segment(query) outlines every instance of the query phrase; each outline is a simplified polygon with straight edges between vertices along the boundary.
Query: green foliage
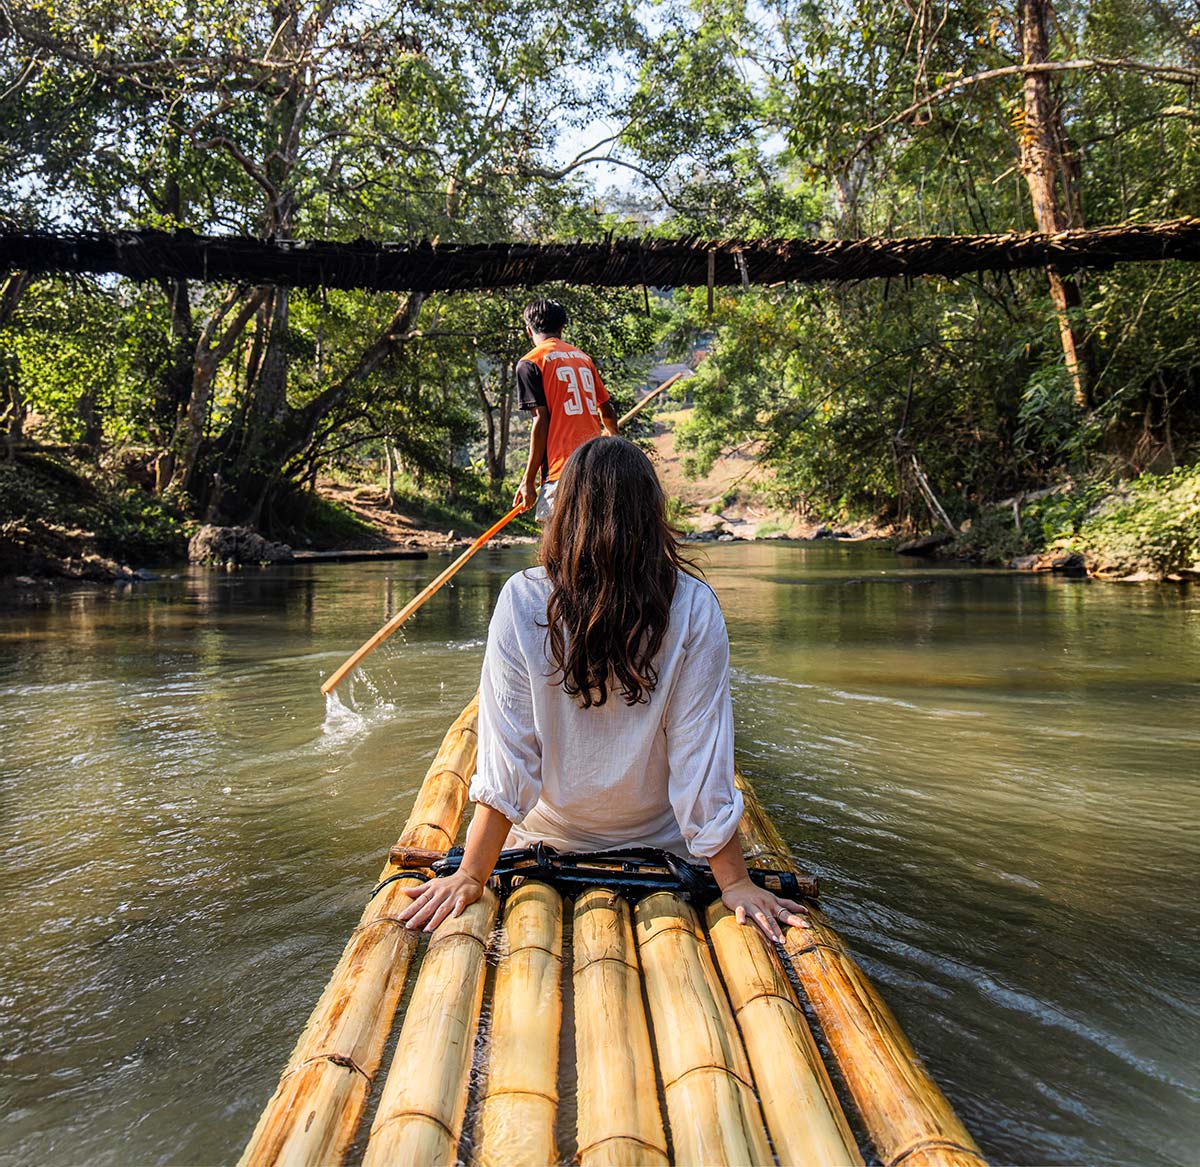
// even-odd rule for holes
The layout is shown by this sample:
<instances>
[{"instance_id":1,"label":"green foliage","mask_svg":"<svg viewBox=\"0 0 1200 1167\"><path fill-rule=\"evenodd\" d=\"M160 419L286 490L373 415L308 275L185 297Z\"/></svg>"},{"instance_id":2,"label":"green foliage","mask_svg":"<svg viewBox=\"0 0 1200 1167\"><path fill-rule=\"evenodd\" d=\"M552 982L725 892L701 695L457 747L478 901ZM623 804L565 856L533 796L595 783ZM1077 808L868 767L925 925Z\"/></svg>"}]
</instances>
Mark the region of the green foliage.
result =
<instances>
[{"instance_id":1,"label":"green foliage","mask_svg":"<svg viewBox=\"0 0 1200 1167\"><path fill-rule=\"evenodd\" d=\"M1114 576L1141 574L1164 576L1190 569L1200 560L1200 464L1161 475L1146 473L1122 485L1099 481L1073 485L1021 504L1019 531L1012 509L993 507L976 516L968 531L952 546L951 552L993 562L1005 562L1016 557L1043 552L1081 552L1093 572Z\"/></svg>"},{"instance_id":2,"label":"green foliage","mask_svg":"<svg viewBox=\"0 0 1200 1167\"><path fill-rule=\"evenodd\" d=\"M306 494L295 499L295 512L290 525L291 538L297 543L319 547L339 548L364 537L376 534L375 529L351 511L331 500L315 494Z\"/></svg>"},{"instance_id":3,"label":"green foliage","mask_svg":"<svg viewBox=\"0 0 1200 1167\"><path fill-rule=\"evenodd\" d=\"M98 470L95 466L59 456L31 453L14 462L0 462L0 523L15 520L40 528L51 522L80 531L104 555L137 565L180 561L184 557L191 525L167 502Z\"/></svg>"},{"instance_id":4,"label":"green foliage","mask_svg":"<svg viewBox=\"0 0 1200 1167\"><path fill-rule=\"evenodd\" d=\"M736 503L739 497L739 492L737 488L732 488L722 493L722 495L711 503L708 508L708 512L715 515L719 515L726 509Z\"/></svg>"},{"instance_id":5,"label":"green foliage","mask_svg":"<svg viewBox=\"0 0 1200 1167\"><path fill-rule=\"evenodd\" d=\"M689 508L682 498L668 495L666 501L666 517L669 524L677 530L683 533L690 533L695 529L695 525L689 518Z\"/></svg>"},{"instance_id":6,"label":"green foliage","mask_svg":"<svg viewBox=\"0 0 1200 1167\"><path fill-rule=\"evenodd\" d=\"M1093 566L1107 574L1129 574L1142 571L1162 576L1193 568L1200 560L1200 466L1178 469L1167 475L1144 474L1109 497L1080 520L1069 525L1075 529L1059 530L1055 545L1084 552Z\"/></svg>"},{"instance_id":7,"label":"green foliage","mask_svg":"<svg viewBox=\"0 0 1200 1167\"><path fill-rule=\"evenodd\" d=\"M786 534L790 528L787 524L777 521L772 520L759 526L756 530L755 534L757 538L763 538L779 534Z\"/></svg>"},{"instance_id":8,"label":"green foliage","mask_svg":"<svg viewBox=\"0 0 1200 1167\"><path fill-rule=\"evenodd\" d=\"M140 565L145 564L177 562L185 555L187 540L193 528L170 503L137 487L119 486L107 493L104 506L98 515L96 531L101 549L115 558L121 558Z\"/></svg>"}]
</instances>

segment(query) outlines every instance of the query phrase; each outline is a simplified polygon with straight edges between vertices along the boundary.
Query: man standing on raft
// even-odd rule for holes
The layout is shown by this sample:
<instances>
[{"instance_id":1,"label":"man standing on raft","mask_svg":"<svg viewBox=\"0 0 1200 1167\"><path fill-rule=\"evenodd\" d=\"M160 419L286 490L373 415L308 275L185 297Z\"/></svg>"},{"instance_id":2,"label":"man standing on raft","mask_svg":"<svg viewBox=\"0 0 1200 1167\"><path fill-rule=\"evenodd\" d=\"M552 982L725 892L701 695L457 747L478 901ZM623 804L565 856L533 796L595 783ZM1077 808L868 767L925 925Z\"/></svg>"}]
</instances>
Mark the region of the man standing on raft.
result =
<instances>
[{"instance_id":1,"label":"man standing on raft","mask_svg":"<svg viewBox=\"0 0 1200 1167\"><path fill-rule=\"evenodd\" d=\"M514 498L514 505L526 510L537 504L536 519L544 522L550 515L558 480L568 459L580 445L603 432L614 437L618 432L618 419L592 358L560 338L568 319L565 308L557 302L540 299L531 302L523 312L528 335L536 346L519 361L516 367L519 407L533 414L530 452L523 480ZM540 492L536 484L540 471L542 483Z\"/></svg>"}]
</instances>

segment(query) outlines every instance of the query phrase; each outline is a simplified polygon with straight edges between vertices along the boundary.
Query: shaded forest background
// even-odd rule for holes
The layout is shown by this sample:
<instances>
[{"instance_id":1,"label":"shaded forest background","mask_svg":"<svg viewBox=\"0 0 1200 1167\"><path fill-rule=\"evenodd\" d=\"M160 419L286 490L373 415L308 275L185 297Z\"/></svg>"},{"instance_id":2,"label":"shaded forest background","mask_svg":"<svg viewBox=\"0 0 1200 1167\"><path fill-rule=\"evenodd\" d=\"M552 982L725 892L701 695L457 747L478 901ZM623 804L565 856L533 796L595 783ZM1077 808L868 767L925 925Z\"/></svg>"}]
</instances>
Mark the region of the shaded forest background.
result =
<instances>
[{"instance_id":1,"label":"shaded forest background","mask_svg":"<svg viewBox=\"0 0 1200 1167\"><path fill-rule=\"evenodd\" d=\"M0 213L6 226L54 229L152 227L280 238L411 240L602 239L614 234L836 237L1041 230L1200 215L1200 5L1163 0L841 3L582 0L559 11L526 2L149 1L39 0L0 5ZM676 434L700 470L729 448L751 447L768 467L778 505L829 519L873 518L910 531L966 523L992 555L1032 549L1090 523L1113 493L1157 502L1100 517L1134 548L1169 544L1172 565L1200 558L1200 273L1191 265L1163 262L1063 278L1051 272L719 292L710 315L706 290L545 289L569 305L572 339L594 353L620 403L629 404L651 362L684 357L702 335L710 355L687 385L694 407ZM514 415L513 364L524 350L520 292L420 296L41 277L10 273L0 283L0 398L8 463L0 466L0 516L15 539L39 523L90 522L112 554L167 555L195 521L245 522L283 538L333 519L312 502L317 476L389 465L395 488L484 516L502 506L523 453ZM76 516L56 515L68 479L100 499Z\"/></svg>"}]
</instances>

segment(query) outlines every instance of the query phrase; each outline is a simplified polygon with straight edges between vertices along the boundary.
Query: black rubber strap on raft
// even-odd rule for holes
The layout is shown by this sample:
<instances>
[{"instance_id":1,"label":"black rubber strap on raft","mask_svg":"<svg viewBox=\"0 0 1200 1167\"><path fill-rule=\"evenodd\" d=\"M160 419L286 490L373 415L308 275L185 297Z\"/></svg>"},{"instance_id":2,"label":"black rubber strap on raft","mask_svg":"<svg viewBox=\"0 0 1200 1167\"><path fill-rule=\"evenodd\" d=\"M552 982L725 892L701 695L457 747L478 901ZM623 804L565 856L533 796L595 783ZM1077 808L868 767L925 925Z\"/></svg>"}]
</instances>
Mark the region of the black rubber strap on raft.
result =
<instances>
[{"instance_id":1,"label":"black rubber strap on raft","mask_svg":"<svg viewBox=\"0 0 1200 1167\"><path fill-rule=\"evenodd\" d=\"M390 884L400 879L414 879L425 882L431 878L423 872L418 870L405 870L387 877L379 882L372 890L368 898L369 903L382 890Z\"/></svg>"},{"instance_id":2,"label":"black rubber strap on raft","mask_svg":"<svg viewBox=\"0 0 1200 1167\"><path fill-rule=\"evenodd\" d=\"M649 847L616 849L597 852L561 852L542 841L530 847L502 852L489 880L500 895L509 894L516 880L537 879L569 892L596 886L607 887L632 900L660 891L670 891L696 903L706 902L719 893L719 886L708 867L695 864L667 851ZM748 875L755 884L786 898L812 897L818 891L815 879L802 890L793 872L751 868ZM464 849L456 846L431 865L435 876L449 875L460 869Z\"/></svg>"}]
</instances>

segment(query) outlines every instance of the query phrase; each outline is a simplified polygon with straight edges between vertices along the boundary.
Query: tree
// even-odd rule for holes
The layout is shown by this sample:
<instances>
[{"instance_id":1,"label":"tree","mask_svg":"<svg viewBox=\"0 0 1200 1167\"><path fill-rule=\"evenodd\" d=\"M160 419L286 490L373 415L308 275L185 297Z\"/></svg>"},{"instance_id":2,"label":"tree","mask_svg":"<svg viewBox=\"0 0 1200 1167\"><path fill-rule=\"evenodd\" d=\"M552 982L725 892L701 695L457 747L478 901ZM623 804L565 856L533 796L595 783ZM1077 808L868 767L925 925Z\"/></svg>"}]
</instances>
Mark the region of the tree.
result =
<instances>
[{"instance_id":1,"label":"tree","mask_svg":"<svg viewBox=\"0 0 1200 1167\"><path fill-rule=\"evenodd\" d=\"M400 2L368 10L344 0L276 0L265 6L195 0L184 6L120 8L90 0L67 7L29 0L4 9L10 48L2 123L14 132L8 150L0 149L0 180L25 224L44 224L51 206L73 225L146 225L246 232L267 236L492 238L551 230L563 207L583 199L578 184L536 177L557 125L577 114L599 112L612 102L603 80L585 67L598 57L620 58L645 45L644 31L622 0L595 0L570 7L545 26L543 10L526 3L496 7L445 0L423 7ZM218 482L224 506L238 517L259 517L294 466L309 466L336 429L336 420L415 336L422 297L355 300L357 319L341 336L350 347L297 367L304 346L292 319L309 298L281 288L195 289L175 280L163 285L163 321L173 352L158 390L156 468L160 489L189 497L201 512Z\"/></svg>"}]
</instances>

